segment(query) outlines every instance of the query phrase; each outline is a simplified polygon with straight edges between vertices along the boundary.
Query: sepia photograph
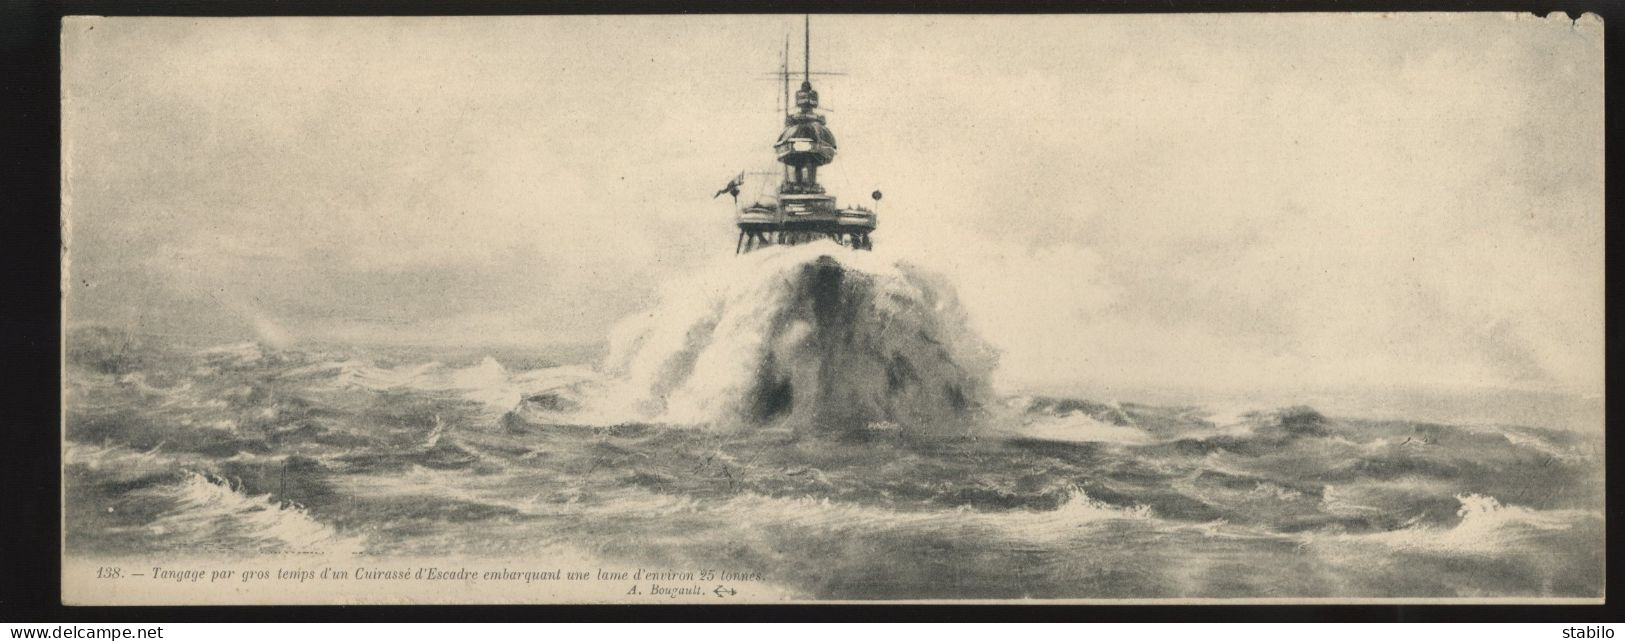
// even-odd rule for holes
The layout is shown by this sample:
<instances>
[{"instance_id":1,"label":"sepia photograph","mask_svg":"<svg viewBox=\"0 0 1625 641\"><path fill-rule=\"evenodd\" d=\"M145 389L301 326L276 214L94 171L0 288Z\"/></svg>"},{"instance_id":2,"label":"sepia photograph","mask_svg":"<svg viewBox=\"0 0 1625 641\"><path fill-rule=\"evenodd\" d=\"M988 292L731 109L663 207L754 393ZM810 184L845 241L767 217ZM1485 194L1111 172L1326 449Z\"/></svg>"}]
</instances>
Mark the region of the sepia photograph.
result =
<instances>
[{"instance_id":1,"label":"sepia photograph","mask_svg":"<svg viewBox=\"0 0 1625 641\"><path fill-rule=\"evenodd\" d=\"M1593 14L1463 13L975 15L743 15L252 17L68 16L61 21L62 384L61 601L68 605L995 603L1602 603L1605 596L1604 22Z\"/></svg>"}]
</instances>

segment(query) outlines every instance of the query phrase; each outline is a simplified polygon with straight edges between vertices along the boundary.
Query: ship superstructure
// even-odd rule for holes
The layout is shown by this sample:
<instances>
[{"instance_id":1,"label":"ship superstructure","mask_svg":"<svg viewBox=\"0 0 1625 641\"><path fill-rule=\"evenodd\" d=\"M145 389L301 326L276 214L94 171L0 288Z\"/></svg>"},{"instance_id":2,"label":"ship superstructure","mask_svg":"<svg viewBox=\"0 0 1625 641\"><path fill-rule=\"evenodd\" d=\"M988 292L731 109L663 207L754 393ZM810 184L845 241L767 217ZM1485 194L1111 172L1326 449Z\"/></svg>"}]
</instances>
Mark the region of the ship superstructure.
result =
<instances>
[{"instance_id":1,"label":"ship superstructure","mask_svg":"<svg viewBox=\"0 0 1625 641\"><path fill-rule=\"evenodd\" d=\"M838 207L836 198L817 182L819 168L832 163L837 151L837 142L824 114L818 112L819 96L810 81L810 22L804 35L804 67L800 87L794 94L794 110L790 109L788 68L782 70L786 92L784 127L773 147L777 162L782 166L782 180L773 192L737 208L736 218L739 231L735 253L747 252L767 245L782 244L794 245L826 239L851 248L867 250L872 248L871 234L876 227L876 212L863 206ZM722 191L737 195L744 174ZM878 202L880 192L871 195Z\"/></svg>"}]
</instances>

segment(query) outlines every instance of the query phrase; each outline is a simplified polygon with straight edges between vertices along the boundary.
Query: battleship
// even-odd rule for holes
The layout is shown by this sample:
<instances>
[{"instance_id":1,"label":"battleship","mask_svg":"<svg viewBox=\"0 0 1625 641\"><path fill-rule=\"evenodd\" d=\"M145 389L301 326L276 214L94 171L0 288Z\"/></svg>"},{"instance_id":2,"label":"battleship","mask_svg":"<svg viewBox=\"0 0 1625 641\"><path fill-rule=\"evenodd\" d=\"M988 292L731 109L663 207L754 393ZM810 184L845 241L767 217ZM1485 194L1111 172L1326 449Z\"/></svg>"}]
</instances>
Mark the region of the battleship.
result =
<instances>
[{"instance_id":1,"label":"battleship","mask_svg":"<svg viewBox=\"0 0 1625 641\"><path fill-rule=\"evenodd\" d=\"M877 225L877 214L873 209L861 206L839 207L835 195L828 193L818 181L818 169L834 161L838 145L825 115L819 112L819 95L811 83L810 17L804 20L804 57L801 83L792 100L789 88L791 73L788 67L788 42L778 75L783 83L784 127L772 146L779 169L771 171L742 172L715 194L713 199L725 193L732 195L739 234L736 243L736 254L772 245L796 245L827 239L844 246L862 250L872 249L871 234ZM747 183L747 176L782 178L772 190L760 190L742 206L739 200L740 189ZM877 189L870 197L877 203L883 195Z\"/></svg>"},{"instance_id":2,"label":"battleship","mask_svg":"<svg viewBox=\"0 0 1625 641\"><path fill-rule=\"evenodd\" d=\"M1600 19L1235 14L1231 16L821 16L819 64L795 65L793 16L210 20L64 16L61 29L62 244L59 420L12 419L19 435L60 439L59 564L60 602L70 605L1017 602L1601 603L1609 586L1605 383L1602 281L1604 39ZM677 78L684 86L640 94L650 80ZM889 220L870 251L877 212Z\"/></svg>"}]
</instances>

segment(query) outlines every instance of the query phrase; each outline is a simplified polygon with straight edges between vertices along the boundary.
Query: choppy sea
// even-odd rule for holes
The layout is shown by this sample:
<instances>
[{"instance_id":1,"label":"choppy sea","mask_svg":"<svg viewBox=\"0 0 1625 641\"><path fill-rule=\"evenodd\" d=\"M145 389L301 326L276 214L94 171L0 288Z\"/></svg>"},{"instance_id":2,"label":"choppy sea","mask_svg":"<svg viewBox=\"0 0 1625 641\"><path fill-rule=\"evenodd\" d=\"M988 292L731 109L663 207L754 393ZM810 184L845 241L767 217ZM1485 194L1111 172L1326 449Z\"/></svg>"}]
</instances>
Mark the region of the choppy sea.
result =
<instances>
[{"instance_id":1,"label":"choppy sea","mask_svg":"<svg viewBox=\"0 0 1625 641\"><path fill-rule=\"evenodd\" d=\"M516 558L561 545L625 567L718 567L770 576L795 598L830 599L1266 597L1598 597L1603 591L1604 526L1601 435L1502 424L1425 422L1326 415L1307 405L1230 410L995 391L987 381L997 353L968 333L947 285L906 267L816 258L817 249L752 257L747 283L705 281L619 332L609 355L587 359L531 351L241 343L207 346L101 328L76 329L67 340L64 463L66 555L132 555L206 551L243 555L297 553Z\"/></svg>"}]
</instances>

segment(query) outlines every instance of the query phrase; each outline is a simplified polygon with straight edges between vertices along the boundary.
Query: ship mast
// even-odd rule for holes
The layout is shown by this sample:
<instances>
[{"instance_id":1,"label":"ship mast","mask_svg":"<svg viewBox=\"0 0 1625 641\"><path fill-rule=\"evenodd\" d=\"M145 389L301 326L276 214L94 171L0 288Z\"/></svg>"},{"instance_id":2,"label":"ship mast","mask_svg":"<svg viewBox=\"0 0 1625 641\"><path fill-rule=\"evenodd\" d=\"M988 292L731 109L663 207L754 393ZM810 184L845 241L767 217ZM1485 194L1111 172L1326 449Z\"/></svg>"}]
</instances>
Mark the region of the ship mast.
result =
<instances>
[{"instance_id":1,"label":"ship mast","mask_svg":"<svg viewBox=\"0 0 1625 641\"><path fill-rule=\"evenodd\" d=\"M788 35L786 32L783 52L781 58L781 77L783 85L783 105L786 118L790 116L790 86L788 66Z\"/></svg>"},{"instance_id":2,"label":"ship mast","mask_svg":"<svg viewBox=\"0 0 1625 641\"><path fill-rule=\"evenodd\" d=\"M783 165L784 175L773 203L753 203L738 210L737 222L740 232L736 245L736 253L743 253L768 245L794 245L826 239L854 249L871 250L870 233L875 229L876 217L872 210L861 207L839 208L835 198L818 181L818 169L834 161L837 150L835 136L829 129L825 115L819 112L819 94L811 85L810 15L804 19L803 83L792 95L790 87L789 34L785 33L780 72L785 109L783 129L773 147L778 162ZM820 72L820 75L845 75L838 72Z\"/></svg>"}]
</instances>

